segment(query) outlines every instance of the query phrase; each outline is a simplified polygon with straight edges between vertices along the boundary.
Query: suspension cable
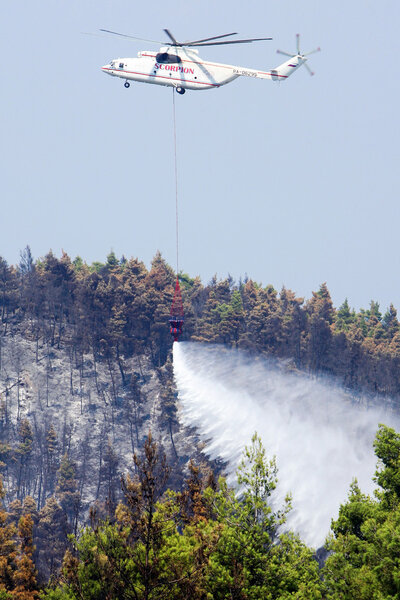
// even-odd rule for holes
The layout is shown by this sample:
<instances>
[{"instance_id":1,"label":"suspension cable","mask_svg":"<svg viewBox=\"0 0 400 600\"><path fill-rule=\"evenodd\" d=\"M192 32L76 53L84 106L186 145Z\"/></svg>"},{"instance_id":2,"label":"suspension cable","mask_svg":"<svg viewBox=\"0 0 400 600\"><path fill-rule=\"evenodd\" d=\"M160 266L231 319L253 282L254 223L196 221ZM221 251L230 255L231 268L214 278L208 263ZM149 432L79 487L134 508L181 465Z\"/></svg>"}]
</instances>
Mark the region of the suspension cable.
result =
<instances>
[{"instance_id":1,"label":"suspension cable","mask_svg":"<svg viewBox=\"0 0 400 600\"><path fill-rule=\"evenodd\" d=\"M173 116L174 138L174 151L175 173L175 198L176 220L176 272L178 277L179 269L179 242L178 219L178 180L177 157L177 147L176 124L176 120L175 97L175 89L176 88L172 87L173 105Z\"/></svg>"}]
</instances>

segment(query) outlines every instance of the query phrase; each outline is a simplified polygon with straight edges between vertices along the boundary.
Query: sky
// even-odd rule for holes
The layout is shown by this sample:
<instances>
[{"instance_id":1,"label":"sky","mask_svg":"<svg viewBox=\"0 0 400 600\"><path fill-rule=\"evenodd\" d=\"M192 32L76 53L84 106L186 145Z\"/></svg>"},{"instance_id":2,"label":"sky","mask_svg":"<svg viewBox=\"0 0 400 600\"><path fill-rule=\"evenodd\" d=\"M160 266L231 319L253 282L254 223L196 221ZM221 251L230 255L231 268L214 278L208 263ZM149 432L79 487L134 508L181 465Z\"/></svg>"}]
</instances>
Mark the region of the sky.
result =
<instances>
[{"instance_id":1,"label":"sky","mask_svg":"<svg viewBox=\"0 0 400 600\"><path fill-rule=\"evenodd\" d=\"M346 299L357 310L376 299L384 313L391 302L400 310L399 191L399 39L400 5L397 0L356 0L330 3L319 0L228 1L156 0L149 4L122 0L30 0L2 0L0 27L2 65L0 112L1 255L11 264L18 263L21 250L29 243L35 259L51 250L59 257L63 249L73 258L78 255L88 262L103 261L112 249L118 256L138 257L149 267L157 249L173 267L175 263L175 197L172 89L138 83L125 90L123 81L106 76L99 68L113 58L135 56L139 50L157 50L157 45L120 38L87 36L103 28L151 39L164 39L163 28L169 28L178 39L195 39L237 31L241 37L272 37L274 41L201 49L203 59L261 69L273 68L285 60L275 50L295 51L295 33L300 33L304 52L320 46L323 51L310 57L314 78L303 68L282 84L242 77L220 89L176 94L179 197L180 269L207 282L214 276L248 277L279 290L284 285L306 299L326 281L336 307Z\"/></svg>"}]
</instances>

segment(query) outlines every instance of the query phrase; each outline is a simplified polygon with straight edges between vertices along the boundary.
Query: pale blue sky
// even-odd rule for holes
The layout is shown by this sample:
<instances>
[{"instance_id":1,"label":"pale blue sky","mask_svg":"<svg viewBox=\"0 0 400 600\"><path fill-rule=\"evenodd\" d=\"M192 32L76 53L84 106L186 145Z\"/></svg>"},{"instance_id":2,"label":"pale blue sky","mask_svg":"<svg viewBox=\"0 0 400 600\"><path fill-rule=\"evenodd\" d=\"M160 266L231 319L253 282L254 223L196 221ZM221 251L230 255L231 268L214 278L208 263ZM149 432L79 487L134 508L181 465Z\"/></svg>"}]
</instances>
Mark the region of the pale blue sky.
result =
<instances>
[{"instance_id":1,"label":"pale blue sky","mask_svg":"<svg viewBox=\"0 0 400 600\"><path fill-rule=\"evenodd\" d=\"M279 290L283 284L306 298L326 280L336 307L347 297L356 310L376 298L384 311L391 301L400 310L399 189L399 41L400 5L397 0L336 2L280 0L198 2L173 0L139 4L128 0L3 1L0 24L2 67L0 103L1 111L1 254L12 264L19 260L19 251L29 244L35 257L44 255L50 248L59 256L63 247L73 258L78 254L88 261L103 260L112 247L118 256L137 256L148 264L158 248L173 266L175 262L172 89L134 83L128 91L121 81L105 76L99 68L112 58L135 56L138 50L153 49L152 44L80 35L106 28L162 41L162 28L169 28L178 39L192 39L237 31L243 36L272 36L273 42L202 49L201 56L207 59L257 68L271 68L282 62L275 49L295 50L295 33L301 32L304 52L320 45L323 51L309 59L316 76L311 78L304 68L283 84L241 78L218 90L191 92L176 97L180 194L180 264L183 270L208 282L213 274L238 276L246 274L265 284L271 283Z\"/></svg>"}]
</instances>

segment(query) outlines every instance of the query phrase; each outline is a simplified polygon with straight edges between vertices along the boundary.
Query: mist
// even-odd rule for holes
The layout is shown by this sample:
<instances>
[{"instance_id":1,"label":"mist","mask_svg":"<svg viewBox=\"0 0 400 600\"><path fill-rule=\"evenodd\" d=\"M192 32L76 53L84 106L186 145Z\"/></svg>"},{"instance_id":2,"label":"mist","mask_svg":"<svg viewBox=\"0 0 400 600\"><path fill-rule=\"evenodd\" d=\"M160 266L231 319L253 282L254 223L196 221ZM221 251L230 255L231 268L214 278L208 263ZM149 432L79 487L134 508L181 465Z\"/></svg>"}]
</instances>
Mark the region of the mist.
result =
<instances>
[{"instance_id":1,"label":"mist","mask_svg":"<svg viewBox=\"0 0 400 600\"><path fill-rule=\"evenodd\" d=\"M373 450L373 442L379 422L397 428L399 422L385 403L360 398L356 399L334 382L313 378L306 375L288 371L287 364L252 356L243 351L187 342L174 343L173 355L174 375L178 391L180 420L184 425L196 428L199 436L205 444L204 452L212 459L220 458L227 463L228 478L233 484L235 471L245 446L250 444L254 431L260 435L269 458L276 455L278 470L278 488L272 502L278 506L288 491L293 495L293 506L286 527L298 532L306 543L316 548L322 546L330 529L331 519L337 517L340 504L346 501L352 480L356 477L363 492L372 494L374 489L373 479L377 460Z\"/></svg>"}]
</instances>

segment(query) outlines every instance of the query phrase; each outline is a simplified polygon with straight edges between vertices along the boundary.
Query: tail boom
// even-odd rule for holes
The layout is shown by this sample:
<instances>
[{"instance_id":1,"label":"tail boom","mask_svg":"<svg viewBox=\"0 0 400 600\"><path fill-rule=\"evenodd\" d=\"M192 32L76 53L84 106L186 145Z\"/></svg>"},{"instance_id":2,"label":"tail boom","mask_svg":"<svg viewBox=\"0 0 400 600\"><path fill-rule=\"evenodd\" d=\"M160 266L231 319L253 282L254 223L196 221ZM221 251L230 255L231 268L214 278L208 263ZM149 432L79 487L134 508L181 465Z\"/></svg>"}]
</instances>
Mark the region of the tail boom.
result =
<instances>
[{"instance_id":1,"label":"tail boom","mask_svg":"<svg viewBox=\"0 0 400 600\"><path fill-rule=\"evenodd\" d=\"M292 57L271 71L271 80L278 81L286 79L296 71L300 67L308 60L298 55Z\"/></svg>"},{"instance_id":2,"label":"tail boom","mask_svg":"<svg viewBox=\"0 0 400 600\"><path fill-rule=\"evenodd\" d=\"M238 76L245 76L254 78L269 79L275 81L283 81L291 75L308 60L298 55L291 58L275 68L267 72L259 71L252 69L237 67L233 69L234 74Z\"/></svg>"}]
</instances>

